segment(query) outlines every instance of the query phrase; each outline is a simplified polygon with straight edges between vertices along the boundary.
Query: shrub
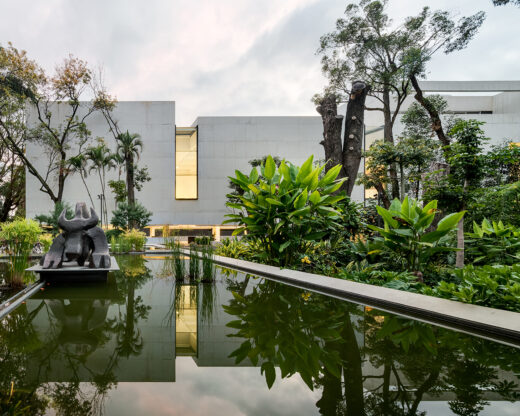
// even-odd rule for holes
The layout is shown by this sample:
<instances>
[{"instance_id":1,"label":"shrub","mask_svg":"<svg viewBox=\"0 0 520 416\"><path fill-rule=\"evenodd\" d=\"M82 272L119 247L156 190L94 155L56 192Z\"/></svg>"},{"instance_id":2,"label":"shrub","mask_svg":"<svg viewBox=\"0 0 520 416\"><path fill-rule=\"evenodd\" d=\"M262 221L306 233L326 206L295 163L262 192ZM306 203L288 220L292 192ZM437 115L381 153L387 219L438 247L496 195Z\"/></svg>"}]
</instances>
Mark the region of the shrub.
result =
<instances>
[{"instance_id":1,"label":"shrub","mask_svg":"<svg viewBox=\"0 0 520 416\"><path fill-rule=\"evenodd\" d=\"M132 205L125 202L117 203L117 209L112 212L113 216L111 222L114 227L125 230L128 230L130 222L134 224L136 228L141 229L148 225L151 219L152 213L146 209L143 205L138 202Z\"/></svg>"},{"instance_id":2,"label":"shrub","mask_svg":"<svg viewBox=\"0 0 520 416\"><path fill-rule=\"evenodd\" d=\"M133 251L144 251L144 246L146 242L146 236L144 232L139 231L135 229L126 232L121 236L127 241L129 245Z\"/></svg>"},{"instance_id":3,"label":"shrub","mask_svg":"<svg viewBox=\"0 0 520 416\"><path fill-rule=\"evenodd\" d=\"M434 219L438 202L434 199L422 208L417 201L405 198L402 203L395 198L388 210L378 205L377 210L384 222L384 228L371 225L366 225L370 229L376 231L382 236L373 238L373 253L384 253L395 254L400 260L407 271L414 272L422 271L427 266L430 259L434 254L441 252L456 251L456 247L444 245L448 234L456 229L458 223L464 215L464 211L451 214L441 219L434 231L428 231Z\"/></svg>"},{"instance_id":4,"label":"shrub","mask_svg":"<svg viewBox=\"0 0 520 416\"><path fill-rule=\"evenodd\" d=\"M71 219L74 217L74 213L70 205L66 202L57 202L54 207L52 211L47 214L42 214L35 216L35 220L41 224L45 224L46 226L50 228L50 233L54 236L58 235L61 231L58 225L58 219L64 209L66 211L65 215L67 219Z\"/></svg>"},{"instance_id":5,"label":"shrub","mask_svg":"<svg viewBox=\"0 0 520 416\"><path fill-rule=\"evenodd\" d=\"M510 225L504 225L502 221L490 223L487 219L484 219L480 226L474 222L473 225L473 233L466 233L466 236L470 238L466 240L467 247L466 254L474 263L491 264L512 264L520 261L520 229Z\"/></svg>"},{"instance_id":6,"label":"shrub","mask_svg":"<svg viewBox=\"0 0 520 416\"><path fill-rule=\"evenodd\" d=\"M9 258L9 272L7 275L8 283L13 286L22 286L24 282L24 272L28 265L28 258L37 242L42 230L36 221L29 219L17 219L8 223L4 223L0 225L0 239L6 247Z\"/></svg>"},{"instance_id":7,"label":"shrub","mask_svg":"<svg viewBox=\"0 0 520 416\"><path fill-rule=\"evenodd\" d=\"M336 208L339 201L345 199L345 195L333 195L341 186L344 179L336 180L341 168L339 165L332 168L320 179L320 174L324 166L313 168L311 156L300 168L283 160L277 168L272 156L267 156L265 163L260 168L260 174L255 166L248 176L237 170L236 177L230 177L231 181L242 189L243 195L238 196L238 202L227 202L227 206L238 211L226 216L230 218L223 223L238 223L241 227L234 231L234 236L247 229L247 238L259 240L267 261L283 266L293 263L298 260L298 254L306 251L309 241L318 241L339 227L340 212Z\"/></svg>"},{"instance_id":8,"label":"shrub","mask_svg":"<svg viewBox=\"0 0 520 416\"><path fill-rule=\"evenodd\" d=\"M41 234L38 239L38 241L41 245L42 247L42 253L46 253L48 252L53 241L53 236L50 234Z\"/></svg>"},{"instance_id":9,"label":"shrub","mask_svg":"<svg viewBox=\"0 0 520 416\"><path fill-rule=\"evenodd\" d=\"M443 281L438 284L435 288L424 288L423 293L427 294L478 305L520 312L520 265L506 266L507 265L483 266L477 266L469 265L461 269L454 269L452 272L456 280L450 283Z\"/></svg>"}]
</instances>

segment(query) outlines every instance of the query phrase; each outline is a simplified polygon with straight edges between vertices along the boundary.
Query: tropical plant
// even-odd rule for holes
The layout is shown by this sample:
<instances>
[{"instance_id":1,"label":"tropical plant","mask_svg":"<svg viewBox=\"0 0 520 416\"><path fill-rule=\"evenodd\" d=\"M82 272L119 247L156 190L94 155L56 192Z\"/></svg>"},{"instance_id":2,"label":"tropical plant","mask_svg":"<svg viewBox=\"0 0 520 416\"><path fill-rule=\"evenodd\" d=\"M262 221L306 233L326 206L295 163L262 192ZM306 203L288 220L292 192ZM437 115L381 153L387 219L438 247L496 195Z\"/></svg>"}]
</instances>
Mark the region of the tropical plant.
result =
<instances>
[{"instance_id":1,"label":"tropical plant","mask_svg":"<svg viewBox=\"0 0 520 416\"><path fill-rule=\"evenodd\" d=\"M135 160L139 159L140 152L142 151L143 143L139 134L131 134L127 131L116 136L117 149L116 151L120 158L120 159L124 161L126 173L126 182L128 203L132 206L135 202Z\"/></svg>"},{"instance_id":2,"label":"tropical plant","mask_svg":"<svg viewBox=\"0 0 520 416\"><path fill-rule=\"evenodd\" d=\"M377 207L377 211L384 221L384 228L371 225L366 226L379 233L381 237L374 237L373 242L379 245L375 252L387 251L396 255L402 262L406 270L413 272L423 271L432 256L437 253L441 252L456 251L456 248L445 245L447 235L456 230L458 222L463 218L465 211L451 214L441 219L434 231L428 231L435 217L438 202L434 200L422 207L416 200L405 198L402 203L395 198L388 210L382 207Z\"/></svg>"},{"instance_id":3,"label":"tropical plant","mask_svg":"<svg viewBox=\"0 0 520 416\"><path fill-rule=\"evenodd\" d=\"M117 203L117 209L112 212L111 224L115 227L124 230L130 229L132 223L135 227L133 228L141 229L150 223L152 213L146 209L143 205L138 202L132 205L131 205L126 202Z\"/></svg>"},{"instance_id":4,"label":"tropical plant","mask_svg":"<svg viewBox=\"0 0 520 416\"><path fill-rule=\"evenodd\" d=\"M92 207L94 207L94 202L89 189L85 180L85 178L87 175L87 158L85 154L79 154L70 158L69 158L68 162L70 166L71 173L79 173L82 181L89 197Z\"/></svg>"},{"instance_id":5,"label":"tropical plant","mask_svg":"<svg viewBox=\"0 0 520 416\"><path fill-rule=\"evenodd\" d=\"M99 145L87 148L86 153L86 158L90 163L89 172L96 171L98 175L100 183L103 200L102 201L102 214L106 223L108 216L107 217L106 194L106 171L116 167L115 165L112 154L110 150L101 138L98 138Z\"/></svg>"},{"instance_id":6,"label":"tropical plant","mask_svg":"<svg viewBox=\"0 0 520 416\"><path fill-rule=\"evenodd\" d=\"M42 251L44 253L48 252L53 241L53 236L50 234L45 233L47 234L41 234L38 239L38 241L41 245Z\"/></svg>"},{"instance_id":7,"label":"tropical plant","mask_svg":"<svg viewBox=\"0 0 520 416\"><path fill-rule=\"evenodd\" d=\"M50 228L49 231L54 237L60 233L60 229L58 223L58 218L65 209L65 217L68 219L72 219L75 215L69 203L60 201L55 204L53 210L46 214L42 214L35 216L35 220L41 224L45 224L45 225Z\"/></svg>"},{"instance_id":8,"label":"tropical plant","mask_svg":"<svg viewBox=\"0 0 520 416\"><path fill-rule=\"evenodd\" d=\"M336 208L339 201L343 200L345 196L332 194L339 189L345 179L335 181L342 166L334 166L320 179L320 174L324 166L313 168L313 155L300 168L283 160L277 168L272 157L268 156L264 165L260 167L260 175L256 167L252 169L248 177L240 171L235 171L236 177L230 177L231 181L240 187L245 192L239 197L239 202L227 202L227 206L238 211L227 215L228 219L224 223L237 223L241 226L234 231L234 236L247 230L247 238L260 240L266 260L283 266L293 263L298 258L298 254L306 251L309 241L318 241L340 225L336 222L341 216Z\"/></svg>"},{"instance_id":9,"label":"tropical plant","mask_svg":"<svg viewBox=\"0 0 520 416\"><path fill-rule=\"evenodd\" d=\"M479 226L475 221L473 224L473 232L466 233L466 237L470 237L464 242L467 246L467 254L474 264L512 264L520 261L520 229L511 225L504 225L501 221L497 222L493 221L491 223L485 218Z\"/></svg>"},{"instance_id":10,"label":"tropical plant","mask_svg":"<svg viewBox=\"0 0 520 416\"><path fill-rule=\"evenodd\" d=\"M249 245L247 240L229 239L223 239L220 243L216 245L215 249L214 254L221 256L228 257L236 259L251 260L253 256Z\"/></svg>"},{"instance_id":11,"label":"tropical plant","mask_svg":"<svg viewBox=\"0 0 520 416\"><path fill-rule=\"evenodd\" d=\"M108 184L114 196L116 203L118 203L125 202L127 198L126 183L122 180L109 180Z\"/></svg>"},{"instance_id":12,"label":"tropical plant","mask_svg":"<svg viewBox=\"0 0 520 416\"><path fill-rule=\"evenodd\" d=\"M7 283L15 287L21 287L24 283L24 278L25 270L28 266L28 259L42 231L40 225L35 221L31 219L17 219L11 222L0 224L0 239L7 249L7 253L9 257L9 272L7 275Z\"/></svg>"},{"instance_id":13,"label":"tropical plant","mask_svg":"<svg viewBox=\"0 0 520 416\"><path fill-rule=\"evenodd\" d=\"M504 266L506 265L482 266L467 265L462 269L456 269L452 271L456 279L455 283L442 281L434 289L424 288L423 293L468 303L520 312L520 265Z\"/></svg>"}]
</instances>

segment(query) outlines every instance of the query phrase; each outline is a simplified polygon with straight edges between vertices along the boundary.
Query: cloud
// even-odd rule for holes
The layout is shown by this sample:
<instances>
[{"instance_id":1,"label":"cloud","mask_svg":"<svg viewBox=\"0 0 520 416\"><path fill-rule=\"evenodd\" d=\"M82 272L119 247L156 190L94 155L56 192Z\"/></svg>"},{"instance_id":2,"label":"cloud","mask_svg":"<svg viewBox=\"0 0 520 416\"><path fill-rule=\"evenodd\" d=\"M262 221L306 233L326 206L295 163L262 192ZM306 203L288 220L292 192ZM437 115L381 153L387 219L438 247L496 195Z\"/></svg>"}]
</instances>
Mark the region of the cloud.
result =
<instances>
[{"instance_id":1,"label":"cloud","mask_svg":"<svg viewBox=\"0 0 520 416\"><path fill-rule=\"evenodd\" d=\"M199 115L317 115L309 98L322 89L326 81L321 74L319 57L315 55L320 35L333 30L336 18L342 16L347 0L249 0L148 0L93 0L86 2L59 0L36 2L29 0L3 0L0 21L0 40L13 42L16 47L23 49L49 71L70 52L94 64L103 64L107 86L122 100L175 100L177 104L177 125L189 125ZM516 44L519 34L520 8L513 6L496 8L487 0L436 0L432 7L450 10L463 16L484 9L489 16L480 32L466 50L449 55L437 54L429 65L429 79L468 79L517 79L520 72L520 54ZM396 23L409 15L417 14L424 5L433 5L429 0L389 0L389 13Z\"/></svg>"}]
</instances>

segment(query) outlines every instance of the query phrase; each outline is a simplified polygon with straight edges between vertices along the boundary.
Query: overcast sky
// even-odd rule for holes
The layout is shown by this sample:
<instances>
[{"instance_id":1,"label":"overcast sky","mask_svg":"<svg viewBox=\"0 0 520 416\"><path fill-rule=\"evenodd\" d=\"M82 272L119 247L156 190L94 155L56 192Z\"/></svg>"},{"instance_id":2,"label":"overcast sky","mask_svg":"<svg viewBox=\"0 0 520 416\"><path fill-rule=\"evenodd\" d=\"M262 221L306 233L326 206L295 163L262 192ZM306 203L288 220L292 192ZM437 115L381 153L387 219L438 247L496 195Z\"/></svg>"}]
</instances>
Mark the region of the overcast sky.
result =
<instances>
[{"instance_id":1,"label":"overcast sky","mask_svg":"<svg viewBox=\"0 0 520 416\"><path fill-rule=\"evenodd\" d=\"M103 65L105 72L105 83L119 100L176 100L176 125L191 125L197 115L317 115L310 100L314 93L321 91L326 81L320 72L320 58L315 55L320 35L333 30L336 19L342 15L348 1L343 0L24 0L0 0L0 43L12 42L15 47L24 50L49 72L70 52L94 65ZM479 33L466 50L448 56L440 54L430 63L428 80L503 80L520 78L520 6L492 7L491 0L390 0L389 13L396 22L405 16L416 14L424 5L450 10L460 15L472 14L480 10L486 11L487 19Z\"/></svg>"}]
</instances>

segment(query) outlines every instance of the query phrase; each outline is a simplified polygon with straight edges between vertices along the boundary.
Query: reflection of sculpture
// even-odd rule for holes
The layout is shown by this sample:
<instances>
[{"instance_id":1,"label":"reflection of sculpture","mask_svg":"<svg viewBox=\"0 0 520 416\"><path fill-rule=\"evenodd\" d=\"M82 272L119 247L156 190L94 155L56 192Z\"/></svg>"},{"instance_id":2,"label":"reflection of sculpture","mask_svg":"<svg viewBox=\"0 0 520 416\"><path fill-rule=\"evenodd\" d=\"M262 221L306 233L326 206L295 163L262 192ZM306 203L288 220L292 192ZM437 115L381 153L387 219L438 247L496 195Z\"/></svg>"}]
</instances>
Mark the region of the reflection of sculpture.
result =
<instances>
[{"instance_id":1,"label":"reflection of sculpture","mask_svg":"<svg viewBox=\"0 0 520 416\"><path fill-rule=\"evenodd\" d=\"M83 266L87 260L90 268L110 268L111 264L106 236L101 228L97 227L98 217L94 210L90 208L90 215L87 210L86 203L76 203L75 216L72 220L65 219L65 209L61 214L58 220L59 227L65 231L54 239L49 251L42 259L40 263L44 269L54 269L61 268L64 261L77 261L79 266Z\"/></svg>"}]
</instances>

